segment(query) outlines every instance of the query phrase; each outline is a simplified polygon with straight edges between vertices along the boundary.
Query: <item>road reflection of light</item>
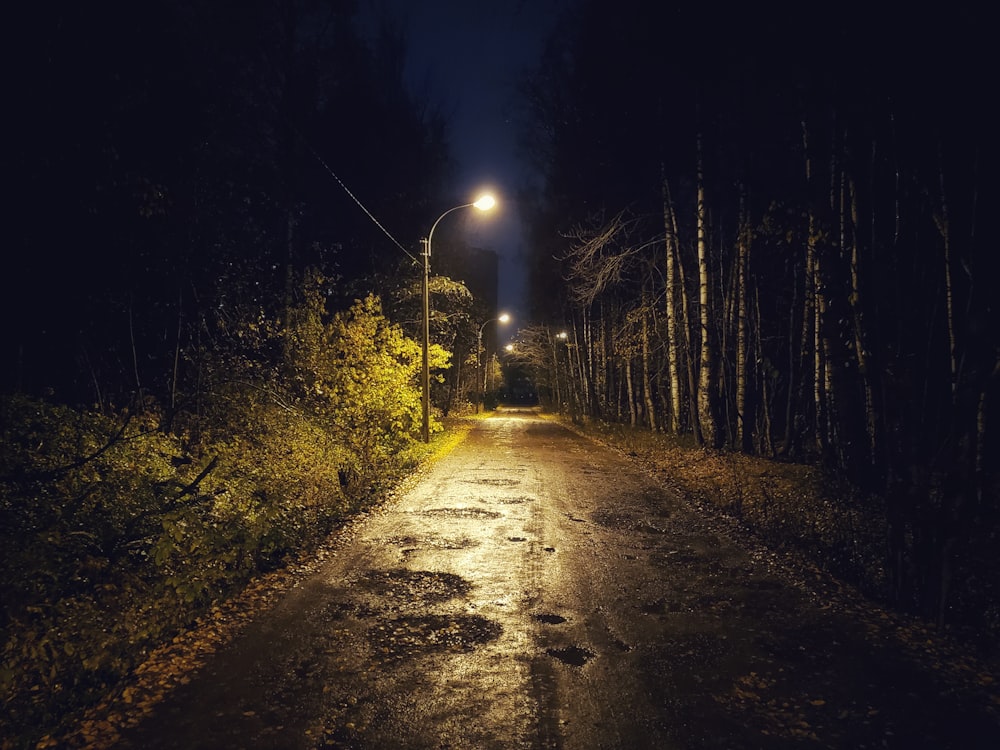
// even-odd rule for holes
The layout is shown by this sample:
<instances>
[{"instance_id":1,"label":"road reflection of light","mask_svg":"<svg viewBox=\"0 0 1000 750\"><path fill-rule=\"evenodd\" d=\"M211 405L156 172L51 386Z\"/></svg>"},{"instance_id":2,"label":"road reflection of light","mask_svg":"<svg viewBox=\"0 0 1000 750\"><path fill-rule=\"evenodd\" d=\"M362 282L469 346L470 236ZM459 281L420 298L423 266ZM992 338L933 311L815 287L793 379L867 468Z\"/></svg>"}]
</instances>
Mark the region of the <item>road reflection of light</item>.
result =
<instances>
[{"instance_id":1,"label":"road reflection of light","mask_svg":"<svg viewBox=\"0 0 1000 750\"><path fill-rule=\"evenodd\" d=\"M502 405L493 413L492 419L502 419L517 422L533 421L538 418L540 413L538 407L513 405L514 406Z\"/></svg>"}]
</instances>

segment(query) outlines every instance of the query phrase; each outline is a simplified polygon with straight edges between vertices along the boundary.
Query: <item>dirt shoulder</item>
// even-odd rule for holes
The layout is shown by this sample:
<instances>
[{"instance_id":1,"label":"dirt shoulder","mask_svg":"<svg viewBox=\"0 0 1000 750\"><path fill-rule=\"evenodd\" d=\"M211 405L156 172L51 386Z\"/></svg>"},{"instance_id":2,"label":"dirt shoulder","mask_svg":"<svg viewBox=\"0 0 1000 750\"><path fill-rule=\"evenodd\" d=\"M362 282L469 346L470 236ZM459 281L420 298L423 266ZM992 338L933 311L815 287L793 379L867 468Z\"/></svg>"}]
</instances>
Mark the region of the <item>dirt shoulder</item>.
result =
<instances>
[{"instance_id":1,"label":"dirt shoulder","mask_svg":"<svg viewBox=\"0 0 1000 750\"><path fill-rule=\"evenodd\" d=\"M889 608L881 600L885 575L879 555L884 539L884 526L875 507L866 508L859 498L837 495L846 488L833 484L815 467L769 460L764 458L678 445L665 437L595 426L580 426L559 419L566 426L596 442L619 451L663 485L681 494L696 510L756 554L773 556L788 578L829 609L857 619L873 639L894 643L914 661L930 666L957 693L977 696L975 700L1000 718L1000 646L985 627L943 628Z\"/></svg>"}]
</instances>

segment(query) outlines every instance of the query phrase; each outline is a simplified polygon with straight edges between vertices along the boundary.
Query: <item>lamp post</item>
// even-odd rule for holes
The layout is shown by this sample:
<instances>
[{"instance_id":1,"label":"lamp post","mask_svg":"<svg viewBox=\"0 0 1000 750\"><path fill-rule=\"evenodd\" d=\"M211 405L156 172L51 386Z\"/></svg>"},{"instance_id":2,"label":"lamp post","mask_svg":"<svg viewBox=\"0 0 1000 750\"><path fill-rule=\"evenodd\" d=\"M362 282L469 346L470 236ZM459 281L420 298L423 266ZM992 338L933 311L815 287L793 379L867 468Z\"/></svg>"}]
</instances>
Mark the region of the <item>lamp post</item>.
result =
<instances>
[{"instance_id":1,"label":"lamp post","mask_svg":"<svg viewBox=\"0 0 1000 750\"><path fill-rule=\"evenodd\" d=\"M423 258L422 303L423 332L422 349L422 438L425 443L429 442L430 406L429 343L429 263L430 259L433 233L437 226L443 218L454 211L464 208L473 207L483 211L492 209L496 202L492 195L484 194L474 202L459 205L447 210L437 218L423 243L424 247Z\"/></svg>"},{"instance_id":2,"label":"lamp post","mask_svg":"<svg viewBox=\"0 0 1000 750\"><path fill-rule=\"evenodd\" d=\"M552 343L553 367L553 376L555 388L555 402L558 412L561 413L562 409L562 403L561 399L558 353L556 344L556 340L565 341L568 339L568 334L563 330L556 334Z\"/></svg>"},{"instance_id":3,"label":"lamp post","mask_svg":"<svg viewBox=\"0 0 1000 750\"><path fill-rule=\"evenodd\" d=\"M477 342L476 379L477 383L476 394L476 413L479 414L479 406L481 397L484 398L485 394L485 379L480 378L480 362L482 350L482 339L484 330L487 324L494 321L504 324L510 321L510 316L504 313L499 316L486 321L479 327Z\"/></svg>"}]
</instances>

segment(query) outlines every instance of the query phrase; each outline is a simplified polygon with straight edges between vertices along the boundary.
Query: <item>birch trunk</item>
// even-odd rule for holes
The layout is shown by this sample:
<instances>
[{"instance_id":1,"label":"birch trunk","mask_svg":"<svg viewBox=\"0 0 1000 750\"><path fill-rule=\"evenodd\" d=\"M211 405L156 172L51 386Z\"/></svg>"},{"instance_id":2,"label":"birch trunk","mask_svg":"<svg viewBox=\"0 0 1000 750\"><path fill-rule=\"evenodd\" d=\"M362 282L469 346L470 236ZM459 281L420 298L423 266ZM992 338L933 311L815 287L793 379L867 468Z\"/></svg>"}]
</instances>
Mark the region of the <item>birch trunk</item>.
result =
<instances>
[{"instance_id":1,"label":"birch trunk","mask_svg":"<svg viewBox=\"0 0 1000 750\"><path fill-rule=\"evenodd\" d=\"M816 220L812 199L814 193L812 185L812 169L808 133L805 122L802 122L805 161L806 192L809 199L807 213L806 270L806 296L807 314L803 317L808 320L810 310L812 314L811 328L812 334L811 346L807 345L805 320L803 327L803 353L809 351L812 355L814 434L814 445L822 452L825 448L825 397L824 393L825 379L821 339L821 331L825 302L821 294L822 277L817 247L818 239Z\"/></svg>"},{"instance_id":2,"label":"birch trunk","mask_svg":"<svg viewBox=\"0 0 1000 750\"><path fill-rule=\"evenodd\" d=\"M633 366L631 357L624 357L626 388L626 397L628 402L629 420L631 428L635 429L638 422L637 406L634 389L633 374Z\"/></svg>"},{"instance_id":3,"label":"birch trunk","mask_svg":"<svg viewBox=\"0 0 1000 750\"><path fill-rule=\"evenodd\" d=\"M710 291L711 287L711 269L708 256L707 233L707 209L705 195L701 139L699 135L698 142L697 188L697 244L699 275L700 341L699 373L697 398L698 406L698 419L702 442L712 447L716 447L717 433L712 400L712 369L714 365L712 348Z\"/></svg>"},{"instance_id":4,"label":"birch trunk","mask_svg":"<svg viewBox=\"0 0 1000 750\"><path fill-rule=\"evenodd\" d=\"M687 286L684 268L678 248L676 269L678 277L681 305L682 319L681 324L683 328L685 360L687 375L688 410L691 429L695 435L697 442L702 443L702 437L698 418L697 403L697 382L692 334L693 323L687 291Z\"/></svg>"},{"instance_id":5,"label":"birch trunk","mask_svg":"<svg viewBox=\"0 0 1000 750\"><path fill-rule=\"evenodd\" d=\"M680 339L678 328L678 313L676 307L678 295L677 275L675 268L678 241L675 217L668 184L664 174L662 180L663 204L663 216L665 232L665 272L666 300L665 305L667 332L667 349L670 395L670 429L675 435L681 432L681 391L679 365L680 361L679 351ZM681 288L680 295L685 294Z\"/></svg>"}]
</instances>

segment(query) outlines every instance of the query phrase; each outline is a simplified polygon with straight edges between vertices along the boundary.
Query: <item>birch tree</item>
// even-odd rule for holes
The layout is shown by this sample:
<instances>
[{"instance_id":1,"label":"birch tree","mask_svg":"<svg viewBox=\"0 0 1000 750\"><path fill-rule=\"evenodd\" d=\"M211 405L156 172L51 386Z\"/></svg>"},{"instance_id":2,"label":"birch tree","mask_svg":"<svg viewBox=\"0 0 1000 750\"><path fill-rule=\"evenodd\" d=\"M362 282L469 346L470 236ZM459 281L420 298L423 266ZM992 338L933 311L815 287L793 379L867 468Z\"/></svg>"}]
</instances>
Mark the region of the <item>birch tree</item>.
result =
<instances>
[{"instance_id":1,"label":"birch tree","mask_svg":"<svg viewBox=\"0 0 1000 750\"><path fill-rule=\"evenodd\" d=\"M713 376L714 360L712 335L711 272L707 234L707 210L704 181L702 143L699 134L697 156L697 245L699 276L699 309L700 343L699 373L697 399L698 407L698 435L700 442L715 448L718 440L718 432L713 401Z\"/></svg>"},{"instance_id":2,"label":"birch tree","mask_svg":"<svg viewBox=\"0 0 1000 750\"><path fill-rule=\"evenodd\" d=\"M681 343L681 324L688 325L678 311L679 299L685 292L678 282L679 275L675 267L678 262L677 247L678 243L676 221L668 181L661 163L661 186L663 205L664 245L665 267L665 305L668 377L669 381L670 403L669 416L671 433L680 434L682 424L681 401L680 353Z\"/></svg>"}]
</instances>

